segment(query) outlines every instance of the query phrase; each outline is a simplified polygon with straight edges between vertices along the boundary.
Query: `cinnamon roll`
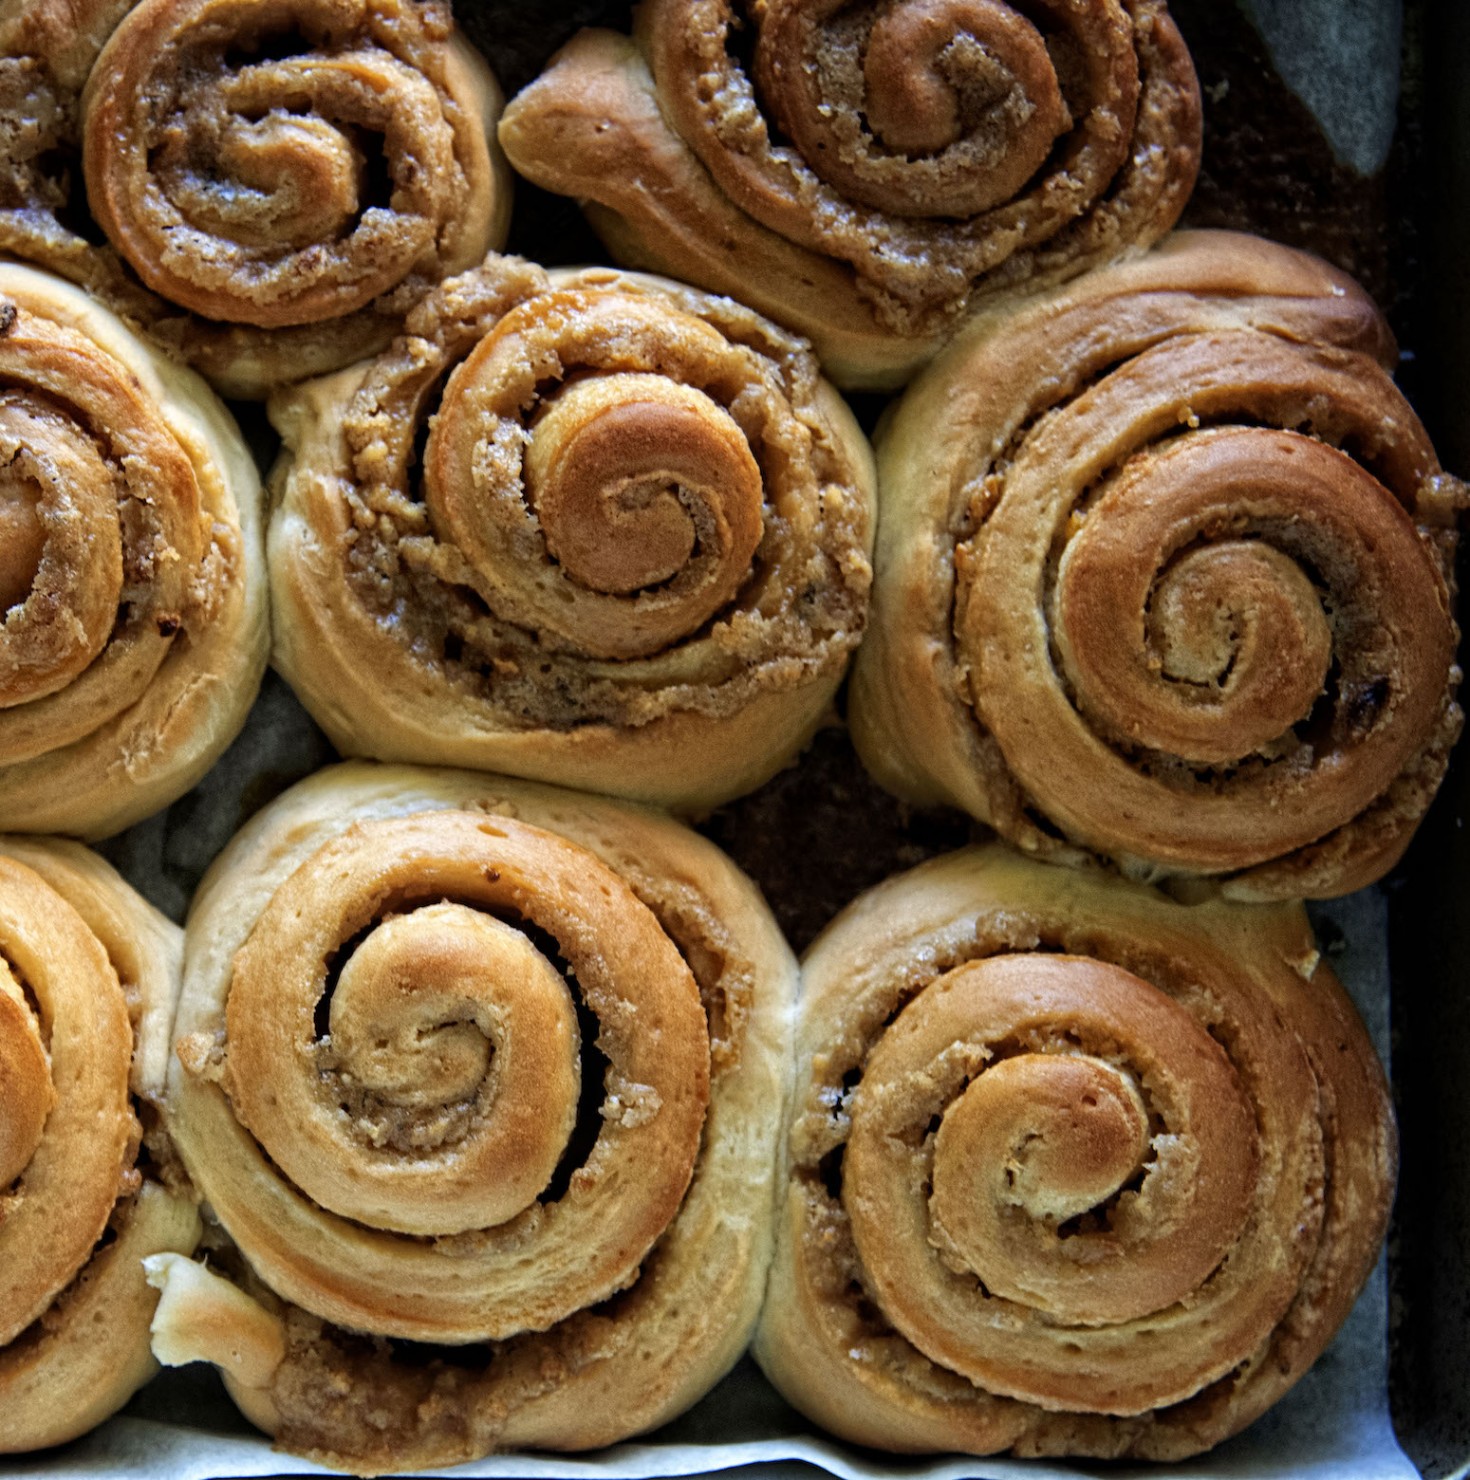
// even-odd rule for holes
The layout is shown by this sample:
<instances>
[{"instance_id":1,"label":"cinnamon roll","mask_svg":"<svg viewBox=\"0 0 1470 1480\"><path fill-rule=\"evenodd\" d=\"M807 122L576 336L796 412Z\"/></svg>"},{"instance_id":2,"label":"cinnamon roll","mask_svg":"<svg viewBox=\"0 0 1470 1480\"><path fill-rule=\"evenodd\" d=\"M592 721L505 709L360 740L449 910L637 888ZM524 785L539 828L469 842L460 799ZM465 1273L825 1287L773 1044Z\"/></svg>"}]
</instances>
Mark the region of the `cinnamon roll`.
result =
<instances>
[{"instance_id":1,"label":"cinnamon roll","mask_svg":"<svg viewBox=\"0 0 1470 1480\"><path fill-rule=\"evenodd\" d=\"M767 0L642 0L631 40L607 31L581 32L506 109L499 135L514 168L540 186L579 198L618 262L664 272L739 298L812 339L828 373L844 387L895 387L936 352L963 312L1005 291L1071 276L1161 237L1181 213L1199 167L1200 101L1190 58L1161 0L1120 0L1012 5L1000 0Z\"/></svg>"},{"instance_id":2,"label":"cinnamon roll","mask_svg":"<svg viewBox=\"0 0 1470 1480\"><path fill-rule=\"evenodd\" d=\"M509 209L508 176L492 138L502 96L484 61L454 32L447 0L136 0L29 0L0 8L0 249L73 278L148 330L230 396L260 396L274 386L341 367L388 344L409 306L443 277L473 265L505 239Z\"/></svg>"},{"instance_id":3,"label":"cinnamon roll","mask_svg":"<svg viewBox=\"0 0 1470 1480\"><path fill-rule=\"evenodd\" d=\"M767 1374L804 1413L842 1437L879 1448L1180 1460L1238 1431L1279 1398L1310 1366L1346 1317L1383 1241L1394 1175L1395 1139L1384 1077L1358 1016L1318 953L1301 906L1183 905L1099 871L1055 869L993 845L940 858L869 892L838 919L806 956L797 1037L798 1076L776 1259L755 1350Z\"/></svg>"},{"instance_id":4,"label":"cinnamon roll","mask_svg":"<svg viewBox=\"0 0 1470 1480\"><path fill-rule=\"evenodd\" d=\"M1249 237L1185 233L1146 259L1096 274L1020 312L983 317L909 391L880 438L880 481L885 499L871 633L855 672L850 716L857 749L880 782L904 795L959 804L1029 852L1060 859L1099 853L1137 876L1192 878L1242 898L1328 897L1367 885L1394 864L1435 793L1460 726L1452 561L1465 488L1442 472L1422 426L1384 371L1393 345L1373 305L1347 277L1312 258Z\"/></svg>"},{"instance_id":5,"label":"cinnamon roll","mask_svg":"<svg viewBox=\"0 0 1470 1480\"><path fill-rule=\"evenodd\" d=\"M0 263L0 758L0 828L103 836L129 825L177 798L200 778L242 726L263 672L268 644L258 473L231 416L196 375L166 360L81 290L30 268Z\"/></svg>"},{"instance_id":6,"label":"cinnamon roll","mask_svg":"<svg viewBox=\"0 0 1470 1480\"><path fill-rule=\"evenodd\" d=\"M32 839L0 838L0 1175L0 1454L51 1446L82 1434L116 1411L155 1371L148 1330L156 1299L146 1283L141 1259L166 1251L187 1255L198 1241L199 1223L192 1200L180 1187L158 1119L182 954L182 933L149 906L103 861L76 844Z\"/></svg>"},{"instance_id":7,"label":"cinnamon roll","mask_svg":"<svg viewBox=\"0 0 1470 1480\"><path fill-rule=\"evenodd\" d=\"M686 808L708 807L754 787L795 756L826 712L863 627L870 570L872 475L868 444L802 344L740 306L665 282L597 269L549 275L524 261L497 259L443 286L410 316L407 334L379 360L272 399L271 413L289 449L275 475L281 491L269 538L276 625L275 662L336 745L346 753L493 769Z\"/></svg>"},{"instance_id":8,"label":"cinnamon roll","mask_svg":"<svg viewBox=\"0 0 1470 1480\"><path fill-rule=\"evenodd\" d=\"M185 986L170 1082L170 1125L184 1161L235 1249L215 1253L210 1274L179 1260L152 1261L163 1292L154 1349L165 1361L214 1360L246 1413L292 1451L365 1472L450 1463L511 1445L576 1449L603 1445L668 1419L714 1384L744 1347L757 1312L769 1253L776 1144L784 1101L795 964L756 891L715 848L660 816L528 782L357 763L319 773L260 814L213 867L189 919Z\"/></svg>"}]
</instances>

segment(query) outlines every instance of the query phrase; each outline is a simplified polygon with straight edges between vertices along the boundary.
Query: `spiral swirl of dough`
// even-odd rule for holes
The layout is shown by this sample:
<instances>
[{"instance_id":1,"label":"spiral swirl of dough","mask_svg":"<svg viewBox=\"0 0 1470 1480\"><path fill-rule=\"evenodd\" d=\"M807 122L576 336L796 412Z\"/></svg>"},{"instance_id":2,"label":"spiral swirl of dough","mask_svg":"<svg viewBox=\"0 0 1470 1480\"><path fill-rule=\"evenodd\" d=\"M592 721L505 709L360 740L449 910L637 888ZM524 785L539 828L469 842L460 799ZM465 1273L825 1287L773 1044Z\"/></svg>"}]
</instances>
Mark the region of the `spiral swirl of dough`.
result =
<instances>
[{"instance_id":1,"label":"spiral swirl of dough","mask_svg":"<svg viewBox=\"0 0 1470 1480\"><path fill-rule=\"evenodd\" d=\"M991 322L914 390L894 425L885 458L895 490L892 555L878 588L880 638L857 685L857 742L881 778L908 790L892 763L906 749L906 767L1031 850L1062 854L1061 838L1154 874L1220 876L1231 891L1273 897L1349 892L1393 864L1432 795L1459 724L1450 571L1459 486L1443 475L1420 422L1365 350L1383 343L1369 303L1321 265L1244 238L1201 236L1008 322ZM898 630L917 610L903 592L927 579L932 621L945 600L953 679L945 724L921 737L922 718L888 691L905 645L936 635ZM1060 368L1037 392L1016 366L1035 355ZM1234 280L1259 263L1253 295L1232 299ZM947 532L931 546L913 536L941 520ZM970 389L963 407L943 389L962 381ZM928 448L956 448L938 467Z\"/></svg>"},{"instance_id":2,"label":"spiral swirl of dough","mask_svg":"<svg viewBox=\"0 0 1470 1480\"><path fill-rule=\"evenodd\" d=\"M1070 275L1166 232L1184 205L1199 161L1199 98L1190 60L1162 3L1015 4L997 0L900 0L882 5L848 0L775 0L752 8L717 0L651 0L638 11L635 54L610 33L584 32L507 111L501 137L515 166L539 183L595 203L619 219L592 218L629 265L654 267L739 296L812 337L838 383L892 384L928 356L955 315L987 293L1034 278ZM650 165L674 187L649 190L645 171Z\"/></svg>"},{"instance_id":3,"label":"spiral swirl of dough","mask_svg":"<svg viewBox=\"0 0 1470 1480\"><path fill-rule=\"evenodd\" d=\"M151 331L231 395L260 396L273 386L340 367L389 343L411 304L445 276L471 266L503 241L508 219L508 181L491 136L502 98L484 63L454 32L447 3L363 0L142 0L130 6L93 0L81 7L44 0L0 26L0 94L17 119L0 157L15 209L0 213L0 244L82 283ZM78 235L61 160L79 151L87 205L101 232Z\"/></svg>"},{"instance_id":4,"label":"spiral swirl of dough","mask_svg":"<svg viewBox=\"0 0 1470 1480\"><path fill-rule=\"evenodd\" d=\"M238 730L255 692L265 655L263 562L257 546L259 481L233 421L197 378L170 366L79 290L28 268L0 265L0 606L0 824L102 835L135 820L187 790Z\"/></svg>"},{"instance_id":5,"label":"spiral swirl of dough","mask_svg":"<svg viewBox=\"0 0 1470 1480\"><path fill-rule=\"evenodd\" d=\"M545 1328L623 1287L679 1205L691 1174L708 1094L708 1044L694 979L645 906L588 852L516 821L466 812L363 824L323 847L277 890L238 957L228 987L221 1095L193 1096L179 1105L178 1141L212 1205L253 1266L280 1294L338 1324L419 1340L474 1342ZM580 1041L568 978L595 1019L609 1113L566 1190L541 1201L567 1148L578 1105ZM398 1235L469 1235L478 1247L446 1264L443 1253ZM523 930L494 918L498 909L548 936L567 965L559 970ZM318 1034L315 1015L335 967L326 1034ZM639 1194L624 1191L637 1167Z\"/></svg>"},{"instance_id":6,"label":"spiral swirl of dough","mask_svg":"<svg viewBox=\"0 0 1470 1480\"><path fill-rule=\"evenodd\" d=\"M0 1452L22 1452L62 1442L90 1429L122 1405L153 1371L147 1334L154 1298L144 1282L139 1260L158 1251L190 1252L199 1234L192 1203L167 1191L138 1161L148 1103L161 1093L164 1045L178 981L180 933L148 908L105 864L75 845L5 838L0 844L0 1148L0 1446Z\"/></svg>"},{"instance_id":7,"label":"spiral swirl of dough","mask_svg":"<svg viewBox=\"0 0 1470 1480\"><path fill-rule=\"evenodd\" d=\"M195 906L169 1119L183 1160L244 1260L233 1287L172 1261L156 1267L165 1291L154 1347L166 1361L215 1360L247 1413L293 1449L359 1467L433 1465L519 1443L576 1449L611 1442L686 1407L723 1373L744 1345L758 1306L770 1235L769 1204L794 966L752 890L719 855L673 824L598 800L497 779L356 764L322 773L267 810L218 865ZM434 1363L402 1358L396 1340L435 1345Z\"/></svg>"},{"instance_id":8,"label":"spiral swirl of dough","mask_svg":"<svg viewBox=\"0 0 1470 1480\"><path fill-rule=\"evenodd\" d=\"M1177 905L1127 882L1034 864L995 846L941 859L872 891L840 918L806 958L798 1052L812 1055L797 1092L786 1215L756 1353L774 1380L804 1411L845 1437L886 1448L1182 1458L1242 1428L1288 1389L1332 1337L1370 1270L1385 1228L1393 1181L1393 1129L1383 1077L1360 1021L1316 953L1300 907Z\"/></svg>"},{"instance_id":9,"label":"spiral swirl of dough","mask_svg":"<svg viewBox=\"0 0 1470 1480\"><path fill-rule=\"evenodd\" d=\"M493 606L518 625L540 631L545 642L598 658L640 658L691 636L733 599L745 579L763 531L763 481L747 437L725 406L741 393L743 364L714 328L691 316L669 333L668 312L654 302L566 292L514 309L455 370L433 422L425 462L425 500L436 528L465 554ZM553 357L594 377L565 382L524 420L523 487L518 491L515 463L497 465L496 452L514 443L524 415L525 362L548 363ZM708 390L670 378L669 370L691 373L703 357L714 363ZM539 530L546 554L531 565L516 561ZM659 354L667 339L676 339L675 355Z\"/></svg>"},{"instance_id":10,"label":"spiral swirl of dough","mask_svg":"<svg viewBox=\"0 0 1470 1480\"><path fill-rule=\"evenodd\" d=\"M292 453L271 538L279 665L341 749L386 758L468 763L683 806L708 805L757 785L805 744L834 691L864 623L871 519L868 448L800 345L740 307L667 284L594 269L551 279L531 265L500 259L443 287L410 321L410 334L378 362L272 401L272 411Z\"/></svg>"}]
</instances>

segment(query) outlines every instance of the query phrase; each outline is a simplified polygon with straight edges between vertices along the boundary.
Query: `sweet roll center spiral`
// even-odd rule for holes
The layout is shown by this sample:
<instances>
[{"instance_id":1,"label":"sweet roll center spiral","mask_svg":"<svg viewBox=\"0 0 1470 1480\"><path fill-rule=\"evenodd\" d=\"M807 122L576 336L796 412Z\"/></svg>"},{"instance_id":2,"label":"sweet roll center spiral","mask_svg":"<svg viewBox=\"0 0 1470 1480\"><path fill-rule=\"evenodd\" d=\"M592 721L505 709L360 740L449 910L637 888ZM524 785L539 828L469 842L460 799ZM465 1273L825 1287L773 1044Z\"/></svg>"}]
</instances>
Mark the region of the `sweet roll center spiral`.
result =
<instances>
[{"instance_id":1,"label":"sweet roll center spiral","mask_svg":"<svg viewBox=\"0 0 1470 1480\"><path fill-rule=\"evenodd\" d=\"M982 1280L990 1244L989 1218L977 1215L979 1208L1014 1206L1033 1219L1058 1224L1100 1207L1139 1173L1150 1145L1148 1114L1139 1089L1126 1073L1094 1057L1027 1053L1001 1061L975 1079L945 1113L935 1142L933 1211Z\"/></svg>"},{"instance_id":2,"label":"sweet roll center spiral","mask_svg":"<svg viewBox=\"0 0 1470 1480\"><path fill-rule=\"evenodd\" d=\"M1063 556L1056 579L1059 634L1066 670L1084 709L1134 743L1199 764L1229 764L1269 747L1311 713L1332 668L1334 636L1319 589L1294 548L1278 548L1297 521L1310 516L1311 479L1335 470L1341 455L1304 437L1290 437L1291 459L1281 458L1282 433L1236 428L1192 436L1135 456L1097 498Z\"/></svg>"},{"instance_id":3,"label":"sweet roll center spiral","mask_svg":"<svg viewBox=\"0 0 1470 1480\"><path fill-rule=\"evenodd\" d=\"M335 1074L354 1096L359 1132L374 1149L473 1158L475 1183L451 1199L439 1188L440 1215L469 1227L497 1225L527 1208L547 1186L571 1135L580 1088L579 1033L570 991L557 970L519 930L479 911L447 902L389 918L372 930L344 965L329 1007L330 1059ZM446 1202L460 1211L445 1214Z\"/></svg>"},{"instance_id":4,"label":"sweet roll center spiral","mask_svg":"<svg viewBox=\"0 0 1470 1480\"><path fill-rule=\"evenodd\" d=\"M25 1170L41 1141L46 1120L55 1098L49 1060L38 1021L8 964L0 959L0 1085L4 1092L0 1096L0 1192Z\"/></svg>"},{"instance_id":5,"label":"sweet roll center spiral","mask_svg":"<svg viewBox=\"0 0 1470 1480\"><path fill-rule=\"evenodd\" d=\"M1221 686L1227 681L1239 653L1241 612L1228 583L1229 568L1240 547L1235 545L1222 561L1218 549L1192 551L1175 564L1158 583L1148 612L1147 635L1165 677L1192 684Z\"/></svg>"},{"instance_id":6,"label":"sweet roll center spiral","mask_svg":"<svg viewBox=\"0 0 1470 1480\"><path fill-rule=\"evenodd\" d=\"M770 5L762 17L754 61L759 95L808 168L841 196L877 211L913 218L961 218L983 214L1016 198L1043 171L1056 143L1073 122L1045 37L1025 15L998 0L899 0L870 7Z\"/></svg>"},{"instance_id":7,"label":"sweet roll center spiral","mask_svg":"<svg viewBox=\"0 0 1470 1480\"><path fill-rule=\"evenodd\" d=\"M522 965L506 961L499 939L483 940L476 925L440 909L386 920L365 939L343 967L329 1009L330 1037L339 1063L356 1084L391 1103L415 1109L472 1100L490 1068L491 1041L475 1022L478 1006L472 993L484 966Z\"/></svg>"},{"instance_id":8,"label":"sweet roll center spiral","mask_svg":"<svg viewBox=\"0 0 1470 1480\"><path fill-rule=\"evenodd\" d=\"M1034 25L1008 5L985 0L912 0L883 12L873 24L864 61L867 120L877 138L890 149L910 155L938 153L978 129L990 129L1006 138L996 163L1007 179L994 188L993 200L1004 200L1042 166L1054 140L1066 127L1066 112L1046 44Z\"/></svg>"},{"instance_id":9,"label":"sweet roll center spiral","mask_svg":"<svg viewBox=\"0 0 1470 1480\"><path fill-rule=\"evenodd\" d=\"M694 304L671 304L635 283L592 277L583 284L536 293L512 306L447 374L422 447L422 495L437 546L435 556L499 618L550 651L594 659L633 660L688 646L705 652L706 626L772 579L793 497L816 480L807 429L797 427L753 351ZM787 431L796 432L803 452L788 451Z\"/></svg>"},{"instance_id":10,"label":"sweet roll center spiral","mask_svg":"<svg viewBox=\"0 0 1470 1480\"><path fill-rule=\"evenodd\" d=\"M221 137L214 169L203 173L184 140L177 143L178 159L169 148L160 152L156 168L167 177L167 195L192 226L245 247L269 250L306 248L315 242L332 242L350 230L361 208L367 177L367 160L351 139L324 120L272 113L256 121L236 121ZM219 174L233 182L230 189L221 188Z\"/></svg>"},{"instance_id":11,"label":"sweet roll center spiral","mask_svg":"<svg viewBox=\"0 0 1470 1480\"><path fill-rule=\"evenodd\" d=\"M573 382L558 395L534 427L526 459L527 488L552 554L571 578L593 590L626 595L668 581L684 567L699 545L745 566L759 537L762 484L759 468L734 419L701 391L652 375L619 374Z\"/></svg>"},{"instance_id":12,"label":"sweet roll center spiral","mask_svg":"<svg viewBox=\"0 0 1470 1480\"><path fill-rule=\"evenodd\" d=\"M1313 583L1290 557L1259 541L1231 541L1191 551L1168 568L1155 589L1149 612L1148 635L1166 678L1224 690L1232 681L1249 682L1270 652L1291 654L1291 673L1298 683L1262 692L1257 733L1262 744L1304 716L1325 682L1332 659L1332 633Z\"/></svg>"},{"instance_id":13,"label":"sweet roll center spiral","mask_svg":"<svg viewBox=\"0 0 1470 1480\"><path fill-rule=\"evenodd\" d=\"M991 1389L1037 1401L1054 1396L1046 1365L1020 1376L1004 1354L1013 1343L988 1302L1001 1299L1050 1323L1089 1328L1145 1318L1190 1295L1221 1264L1248 1215L1256 1161L1254 1121L1229 1058L1188 1010L1150 982L1106 961L1039 951L971 960L937 978L907 1004L870 1053L852 1107L841 1194L868 1282L895 1326L926 1354Z\"/></svg>"},{"instance_id":14,"label":"sweet roll center spiral","mask_svg":"<svg viewBox=\"0 0 1470 1480\"><path fill-rule=\"evenodd\" d=\"M599 856L559 835L479 807L361 820L326 841L275 889L233 962L225 1004L224 1074L209 1100L260 1174L253 1187L209 1195L246 1254L285 1297L335 1323L413 1341L481 1342L544 1330L628 1287L683 1202L698 1157L709 1101L709 1039L697 981L650 908ZM318 1236L287 1242L262 1206L308 1222ZM436 1106L418 1100L472 1094L449 1106L452 1134L434 1140ZM404 1247L399 1234L450 1242Z\"/></svg>"},{"instance_id":15,"label":"sweet roll center spiral","mask_svg":"<svg viewBox=\"0 0 1470 1480\"><path fill-rule=\"evenodd\" d=\"M349 315L395 287L436 251L436 234L454 215L466 179L455 158L455 133L428 61L436 46L411 7L342 5L332 0L296 0L289 6L139 4L118 25L94 68L84 100L84 167L92 212L112 243L153 290L207 318L271 329Z\"/></svg>"}]
</instances>

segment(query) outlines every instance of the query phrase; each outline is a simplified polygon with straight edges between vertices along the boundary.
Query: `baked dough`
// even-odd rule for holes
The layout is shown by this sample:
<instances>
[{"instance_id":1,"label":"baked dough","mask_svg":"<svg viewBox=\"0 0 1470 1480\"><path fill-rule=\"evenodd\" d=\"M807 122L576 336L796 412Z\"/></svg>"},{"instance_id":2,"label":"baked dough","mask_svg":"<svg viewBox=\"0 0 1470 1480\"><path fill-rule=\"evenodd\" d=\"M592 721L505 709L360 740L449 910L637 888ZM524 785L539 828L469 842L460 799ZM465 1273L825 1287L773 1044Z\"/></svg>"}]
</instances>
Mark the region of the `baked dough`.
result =
<instances>
[{"instance_id":1,"label":"baked dough","mask_svg":"<svg viewBox=\"0 0 1470 1480\"><path fill-rule=\"evenodd\" d=\"M0 1179L0 1454L54 1446L88 1431L120 1408L157 1368L149 1348L149 1324L157 1298L145 1282L141 1259L161 1252L190 1253L199 1237L199 1220L186 1190L173 1190L172 1159L158 1119L182 957L182 932L144 902L108 865L79 845L58 841L0 837Z\"/></svg>"},{"instance_id":2,"label":"baked dough","mask_svg":"<svg viewBox=\"0 0 1470 1480\"><path fill-rule=\"evenodd\" d=\"M239 1253L215 1251L211 1268L234 1273L233 1289L177 1260L154 1264L164 1290L154 1348L165 1361L215 1360L248 1415L292 1451L367 1473L448 1464L504 1447L596 1448L667 1420L701 1395L744 1350L759 1305L769 1253L776 1148L785 1095L796 965L756 891L716 849L667 819L611 802L497 777L351 763L299 784L255 819L211 869L189 919L185 990L170 1081L170 1126L191 1176Z\"/></svg>"},{"instance_id":3,"label":"baked dough","mask_svg":"<svg viewBox=\"0 0 1470 1480\"><path fill-rule=\"evenodd\" d=\"M731 294L812 339L828 375L846 388L895 388L936 352L964 313L999 293L1067 277L1156 240L1174 224L1192 188L1200 157L1200 102L1193 64L1160 0L1095 0L1063 6L1014 6L994 0L913 0L882 6L783 0L742 8L721 0L646 0L636 9L633 39L598 30L580 32L506 109L499 135L514 168L540 186L578 198L615 259Z\"/></svg>"},{"instance_id":4,"label":"baked dough","mask_svg":"<svg viewBox=\"0 0 1470 1480\"><path fill-rule=\"evenodd\" d=\"M1061 860L1099 853L1137 877L1174 877L1244 898L1324 898L1374 881L1397 861L1435 792L1461 724L1451 570L1465 487L1442 472L1422 425L1386 375L1393 343L1373 304L1347 276L1310 257L1245 235L1185 232L1142 260L1096 273L1016 311L981 317L907 393L878 437L883 508L871 629L856 666L849 713L858 754L881 783L904 796L959 805L1029 852Z\"/></svg>"},{"instance_id":5,"label":"baked dough","mask_svg":"<svg viewBox=\"0 0 1470 1480\"><path fill-rule=\"evenodd\" d=\"M196 374L166 359L80 289L31 268L0 263L0 809L0 828L105 837L160 809L194 785L240 730L258 688L267 655L267 603L258 473L231 416Z\"/></svg>"},{"instance_id":6,"label":"baked dough","mask_svg":"<svg viewBox=\"0 0 1470 1480\"><path fill-rule=\"evenodd\" d=\"M777 1253L754 1353L773 1382L809 1417L844 1438L882 1449L1179 1460L1239 1431L1304 1374L1344 1320L1381 1247L1393 1188L1396 1144L1385 1079L1360 1020L1318 952L1301 906L1183 905L1101 871L1052 868L993 845L939 858L864 894L817 940L804 960L793 1117Z\"/></svg>"},{"instance_id":7,"label":"baked dough","mask_svg":"<svg viewBox=\"0 0 1470 1480\"><path fill-rule=\"evenodd\" d=\"M454 32L447 0L296 0L288 7L241 0L29 0L0 8L0 199L0 248L71 278L151 333L230 396L261 397L272 387L343 366L388 344L411 304L443 277L471 266L506 239L510 207L509 174L493 138L503 96L482 58Z\"/></svg>"},{"instance_id":8,"label":"baked dough","mask_svg":"<svg viewBox=\"0 0 1470 1480\"><path fill-rule=\"evenodd\" d=\"M596 269L552 274L515 259L496 258L444 286L410 316L407 335L379 360L273 398L270 411L286 442L269 542L275 615L275 663L340 751L379 759L469 765L695 810L752 789L797 755L827 711L865 622L873 516L872 458L864 437L801 343L740 306L665 281Z\"/></svg>"}]
</instances>

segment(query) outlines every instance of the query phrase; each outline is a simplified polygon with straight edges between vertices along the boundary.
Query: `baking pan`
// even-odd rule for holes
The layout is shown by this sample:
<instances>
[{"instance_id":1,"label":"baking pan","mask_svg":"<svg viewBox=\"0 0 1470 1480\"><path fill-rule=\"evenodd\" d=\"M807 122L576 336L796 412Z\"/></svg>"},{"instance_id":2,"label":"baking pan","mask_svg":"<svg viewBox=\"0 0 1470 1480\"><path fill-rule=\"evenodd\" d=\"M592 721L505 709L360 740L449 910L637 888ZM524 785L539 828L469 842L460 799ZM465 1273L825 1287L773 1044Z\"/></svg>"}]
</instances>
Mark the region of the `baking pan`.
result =
<instances>
[{"instance_id":1,"label":"baking pan","mask_svg":"<svg viewBox=\"0 0 1470 1480\"><path fill-rule=\"evenodd\" d=\"M1402 1137L1401 1180L1390 1242L1391 1396L1396 1429L1407 1452L1426 1476L1463 1476L1470 1471L1470 1164L1465 1149L1470 1132L1470 830L1470 772L1462 743L1442 791L1402 868L1387 882L1392 972L1394 1084ZM1398 332L1415 355L1399 377L1433 434L1445 465L1463 477L1470 469L1470 274L1464 249L1470 214L1470 9L1458 0L1438 0L1408 10L1405 106L1402 117L1413 192L1400 208L1418 226L1421 247L1413 264L1413 301Z\"/></svg>"},{"instance_id":2,"label":"baking pan","mask_svg":"<svg viewBox=\"0 0 1470 1480\"><path fill-rule=\"evenodd\" d=\"M1448 469L1470 472L1469 272L1463 247L1470 175L1470 5L1451 0L1172 0L1206 90L1205 170L1185 223L1250 229L1320 253L1355 273L1385 306L1404 352L1399 381L1426 420ZM1470 969L1464 964L1470 766L1458 763L1403 865L1373 897L1315 913L1325 941L1371 957L1386 920L1392 987L1392 1067L1403 1138L1402 1177L1389 1249L1390 1395L1398 1440L1424 1476L1470 1472L1470 1247L1463 1232L1470 1209L1470 1102ZM763 887L797 949L859 891L891 873L967 841L981 831L956 813L910 811L883 794L863 773L839 724L824 730L799 766L701 824ZM179 919L203 869L248 815L333 754L282 683L270 677L243 738L195 792L102 849L156 902ZM627 25L629 6L619 0L456 0L458 18L513 93L580 24ZM262 1473L299 1466L252 1440L248 1467L237 1446L247 1431L210 1371L168 1373L127 1410L136 1418L188 1424L218 1437L218 1446L187 1473ZM681 1470L720 1468L771 1452L728 1447L745 1432L804 1429L747 1363L727 1383L714 1409L703 1406L664 1437L694 1444ZM169 1473L150 1424L122 1422L51 1454L0 1462L0 1476L43 1473L136 1475ZM518 182L511 248L550 265L603 259L574 204ZM1177 1470L1076 1466L1072 1474L1304 1474L1304 1454L1323 1436L1291 1433L1291 1417L1265 1421L1264 1434ZM827 1467L844 1474L1042 1475L1052 1468L1004 1461L901 1462L833 1445ZM473 1468L507 1474L651 1473L656 1460L639 1448L617 1460L504 1459ZM258 408L240 408L241 419L265 459L275 442ZM1341 1455L1315 1472L1367 1475ZM762 1465L763 1476L813 1474L797 1464ZM858 412L870 426L882 398L855 397ZM1351 1377L1329 1363L1326 1381Z\"/></svg>"}]
</instances>

